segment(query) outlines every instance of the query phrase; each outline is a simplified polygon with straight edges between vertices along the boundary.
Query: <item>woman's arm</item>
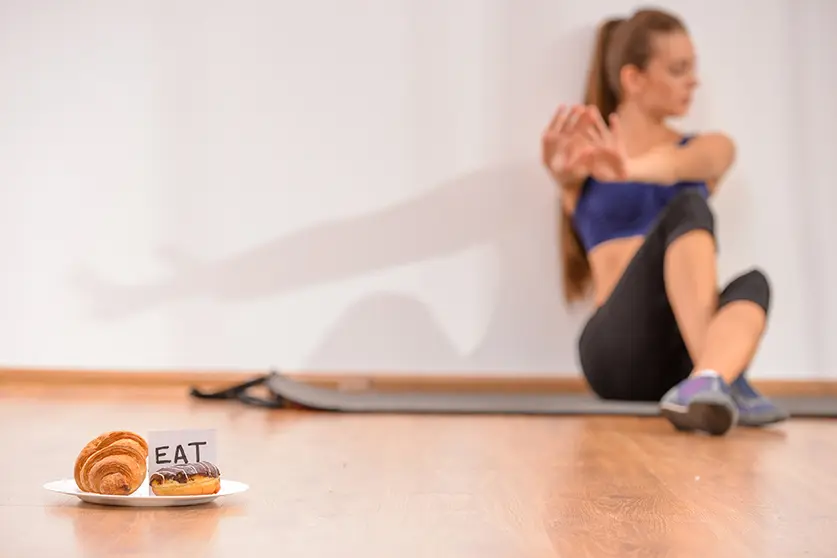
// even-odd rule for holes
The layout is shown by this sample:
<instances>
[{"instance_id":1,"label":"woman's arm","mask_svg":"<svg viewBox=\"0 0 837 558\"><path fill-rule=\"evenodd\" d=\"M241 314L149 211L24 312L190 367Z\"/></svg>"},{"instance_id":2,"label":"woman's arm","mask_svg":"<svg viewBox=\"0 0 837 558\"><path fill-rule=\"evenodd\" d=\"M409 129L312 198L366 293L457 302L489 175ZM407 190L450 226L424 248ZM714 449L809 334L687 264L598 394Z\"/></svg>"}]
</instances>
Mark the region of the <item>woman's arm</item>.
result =
<instances>
[{"instance_id":1,"label":"woman's arm","mask_svg":"<svg viewBox=\"0 0 837 558\"><path fill-rule=\"evenodd\" d=\"M684 146L667 146L653 149L647 153L627 160L627 174L631 180L665 184L671 184L681 181L705 181L713 187L723 176L734 162L736 151L734 143L727 135L720 133L710 133L696 137Z\"/></svg>"},{"instance_id":2,"label":"woman's arm","mask_svg":"<svg viewBox=\"0 0 837 558\"><path fill-rule=\"evenodd\" d=\"M655 148L644 154L632 157L628 155L622 135L621 124L616 114L611 115L609 129L597 110L592 109L592 126L587 126L586 132L591 141L589 156L594 162L594 176L604 180L630 180L660 184L666 186L682 181L705 181L711 191L732 165L735 158L735 146L731 138L721 132L702 134L684 145L672 144Z\"/></svg>"}]
</instances>

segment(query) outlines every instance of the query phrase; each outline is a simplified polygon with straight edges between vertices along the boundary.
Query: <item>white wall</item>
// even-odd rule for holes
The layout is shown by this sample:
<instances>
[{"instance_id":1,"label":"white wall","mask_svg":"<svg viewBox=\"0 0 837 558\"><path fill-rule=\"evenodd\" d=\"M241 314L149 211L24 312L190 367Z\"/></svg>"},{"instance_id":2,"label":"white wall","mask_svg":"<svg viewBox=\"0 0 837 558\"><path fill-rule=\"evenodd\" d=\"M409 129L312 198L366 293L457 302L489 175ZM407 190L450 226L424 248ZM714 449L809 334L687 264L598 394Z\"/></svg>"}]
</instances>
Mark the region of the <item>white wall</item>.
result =
<instances>
[{"instance_id":1,"label":"white wall","mask_svg":"<svg viewBox=\"0 0 837 558\"><path fill-rule=\"evenodd\" d=\"M633 9L633 1L604 0L588 4L550 0L434 0L202 1L1 0L0 16L0 248L5 256L0 275L0 364L15 366L138 368L259 368L576 374L575 339L586 309L566 310L561 299L556 243L556 207L551 185L538 163L539 136L557 103L579 99L596 23L604 16ZM739 164L715 203L720 223L721 269L725 278L755 263L770 272L775 290L772 325L753 371L761 377L837 377L837 348L830 340L837 329L837 252L826 239L837 200L833 184L837 40L830 33L837 10L831 0L745 2L669 0L659 4L679 11L691 26L699 48L704 86L686 129L726 128L739 141Z\"/></svg>"}]
</instances>

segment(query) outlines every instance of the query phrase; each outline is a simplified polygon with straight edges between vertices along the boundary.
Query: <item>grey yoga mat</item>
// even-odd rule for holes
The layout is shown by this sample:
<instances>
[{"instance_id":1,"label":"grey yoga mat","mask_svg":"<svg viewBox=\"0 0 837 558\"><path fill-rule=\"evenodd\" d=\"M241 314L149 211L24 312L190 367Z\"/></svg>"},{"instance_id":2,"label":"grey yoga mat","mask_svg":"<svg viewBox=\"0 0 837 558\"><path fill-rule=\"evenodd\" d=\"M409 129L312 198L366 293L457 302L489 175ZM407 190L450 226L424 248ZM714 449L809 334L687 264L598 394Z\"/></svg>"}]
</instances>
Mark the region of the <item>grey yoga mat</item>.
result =
<instances>
[{"instance_id":1,"label":"grey yoga mat","mask_svg":"<svg viewBox=\"0 0 837 558\"><path fill-rule=\"evenodd\" d=\"M656 402L605 401L588 394L530 393L502 393L384 392L366 391L352 392L320 387L296 381L277 372L272 373L216 393L206 393L193 388L192 396L205 399L237 399L249 404L273 408L296 406L313 410L352 413L429 414L499 414L533 415L612 415L653 417L660 415ZM775 402L786 410L793 417L837 417L837 398L828 396L806 397L773 397ZM272 396L268 400L247 394L248 390L259 385L265 385Z\"/></svg>"}]
</instances>

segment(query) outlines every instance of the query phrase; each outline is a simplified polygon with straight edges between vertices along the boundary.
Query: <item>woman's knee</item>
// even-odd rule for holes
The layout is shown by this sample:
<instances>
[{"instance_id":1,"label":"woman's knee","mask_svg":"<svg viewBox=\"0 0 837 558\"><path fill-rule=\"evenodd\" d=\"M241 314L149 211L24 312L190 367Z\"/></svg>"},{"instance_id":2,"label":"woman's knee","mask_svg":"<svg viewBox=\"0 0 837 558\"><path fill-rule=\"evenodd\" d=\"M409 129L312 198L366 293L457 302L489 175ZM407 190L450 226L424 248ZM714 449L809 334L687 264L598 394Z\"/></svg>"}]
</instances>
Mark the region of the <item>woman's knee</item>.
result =
<instances>
[{"instance_id":1,"label":"woman's knee","mask_svg":"<svg viewBox=\"0 0 837 558\"><path fill-rule=\"evenodd\" d=\"M665 228L667 232L667 245L684 234L696 230L704 230L714 237L715 231L715 221L713 213L706 200L698 191L686 190L677 195L669 204L666 210L664 218Z\"/></svg>"},{"instance_id":2,"label":"woman's knee","mask_svg":"<svg viewBox=\"0 0 837 558\"><path fill-rule=\"evenodd\" d=\"M736 301L748 301L756 304L762 308L766 315L769 314L771 299L771 284L765 272L757 268L751 270L737 277L726 286L719 296L719 308Z\"/></svg>"}]
</instances>

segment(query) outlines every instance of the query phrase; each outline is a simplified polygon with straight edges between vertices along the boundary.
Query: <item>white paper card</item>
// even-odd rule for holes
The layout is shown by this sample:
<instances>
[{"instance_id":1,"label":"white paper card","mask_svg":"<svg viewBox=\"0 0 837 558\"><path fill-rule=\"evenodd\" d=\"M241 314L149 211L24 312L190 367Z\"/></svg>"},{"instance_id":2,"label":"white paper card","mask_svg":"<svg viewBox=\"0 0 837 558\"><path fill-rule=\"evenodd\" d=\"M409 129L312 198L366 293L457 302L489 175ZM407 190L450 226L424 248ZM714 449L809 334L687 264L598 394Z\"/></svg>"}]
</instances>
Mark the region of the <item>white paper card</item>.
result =
<instances>
[{"instance_id":1,"label":"white paper card","mask_svg":"<svg viewBox=\"0 0 837 558\"><path fill-rule=\"evenodd\" d=\"M149 431L147 438L149 448L148 463L148 473L151 474L163 467L191 463L199 461L208 461L218 466L218 452L216 440L216 432L213 428L204 430L179 430Z\"/></svg>"}]
</instances>

